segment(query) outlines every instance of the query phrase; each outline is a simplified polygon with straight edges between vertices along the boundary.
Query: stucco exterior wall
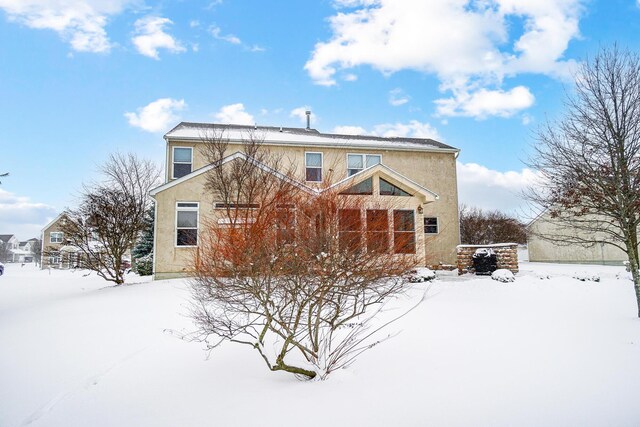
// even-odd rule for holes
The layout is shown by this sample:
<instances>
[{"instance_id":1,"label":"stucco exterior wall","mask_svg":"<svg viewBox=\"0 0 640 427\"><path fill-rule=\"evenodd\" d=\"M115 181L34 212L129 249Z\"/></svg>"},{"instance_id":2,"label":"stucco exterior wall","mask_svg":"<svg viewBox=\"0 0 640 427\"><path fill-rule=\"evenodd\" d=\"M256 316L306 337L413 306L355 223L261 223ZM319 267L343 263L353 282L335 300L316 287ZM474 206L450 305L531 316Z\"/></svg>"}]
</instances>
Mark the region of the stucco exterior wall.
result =
<instances>
[{"instance_id":1,"label":"stucco exterior wall","mask_svg":"<svg viewBox=\"0 0 640 427\"><path fill-rule=\"evenodd\" d=\"M304 183L305 171L304 158L305 152L323 152L323 179L336 182L347 177L347 154L378 154L382 156L382 163L420 185L438 194L439 199L431 203L423 204L415 197L402 197L380 196L394 199L393 203L400 208L415 209L417 254L424 260L424 265L447 264L456 264L456 247L459 243L459 229L456 166L454 153L447 152L402 151L335 148L276 146L270 145L265 147L274 155L281 157L283 165L292 165L298 180ZM172 277L178 274L187 274L194 255L195 248L175 247L175 230L176 202L200 201L199 213L203 219L213 215L213 198L204 191L204 175L200 175L156 194L157 207L155 271L157 278ZM193 147L193 171L209 165L200 149L202 143L175 141L169 141L168 146L167 178L171 176L173 146ZM438 234L424 234L423 217L438 217ZM231 144L226 154L230 155L241 150L241 144ZM423 208L423 214L417 211L421 204ZM318 185L307 182L309 186Z\"/></svg>"},{"instance_id":2,"label":"stucco exterior wall","mask_svg":"<svg viewBox=\"0 0 640 427\"><path fill-rule=\"evenodd\" d=\"M553 223L552 219L545 213L535 220L529 227L528 245L529 261L534 262L588 263L589 264L613 264L620 265L623 261L628 260L626 254L621 250L611 245L598 243L590 247L586 247L579 245L560 245L541 238L540 234L545 235L559 233L559 229L557 225ZM576 236L582 231L576 230Z\"/></svg>"}]
</instances>

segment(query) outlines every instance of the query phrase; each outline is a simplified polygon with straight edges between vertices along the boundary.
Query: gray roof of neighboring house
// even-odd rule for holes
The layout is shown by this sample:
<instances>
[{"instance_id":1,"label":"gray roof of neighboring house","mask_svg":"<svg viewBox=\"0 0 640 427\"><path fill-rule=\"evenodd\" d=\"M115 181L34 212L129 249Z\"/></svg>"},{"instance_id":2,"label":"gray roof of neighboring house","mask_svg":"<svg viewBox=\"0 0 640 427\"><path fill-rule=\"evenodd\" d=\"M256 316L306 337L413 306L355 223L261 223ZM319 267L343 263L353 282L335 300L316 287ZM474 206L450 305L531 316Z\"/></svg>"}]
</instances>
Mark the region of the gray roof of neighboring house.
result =
<instances>
[{"instance_id":1,"label":"gray roof of neighboring house","mask_svg":"<svg viewBox=\"0 0 640 427\"><path fill-rule=\"evenodd\" d=\"M324 133L314 129L287 127L263 126L205 123L182 122L165 134L165 139L182 140L202 140L208 132L215 131L222 132L224 137L234 141L238 141L247 138L251 132L257 132L257 138L262 139L267 144L323 146L332 146L354 148L378 148L409 150L445 151L458 152L459 149L429 138L384 137L367 135L351 135Z\"/></svg>"},{"instance_id":2,"label":"gray roof of neighboring house","mask_svg":"<svg viewBox=\"0 0 640 427\"><path fill-rule=\"evenodd\" d=\"M11 239L14 235L12 234L0 234L0 241L5 242L6 242Z\"/></svg>"}]
</instances>

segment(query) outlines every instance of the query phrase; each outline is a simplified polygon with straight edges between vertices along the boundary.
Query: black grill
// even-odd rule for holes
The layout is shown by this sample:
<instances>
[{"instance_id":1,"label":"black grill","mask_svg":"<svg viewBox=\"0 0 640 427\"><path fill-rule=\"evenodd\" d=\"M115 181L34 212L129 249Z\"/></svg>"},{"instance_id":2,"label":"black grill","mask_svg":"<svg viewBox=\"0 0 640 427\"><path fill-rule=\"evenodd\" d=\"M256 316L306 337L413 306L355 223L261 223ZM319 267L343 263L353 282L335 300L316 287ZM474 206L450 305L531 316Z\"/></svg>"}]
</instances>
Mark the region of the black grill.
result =
<instances>
[{"instance_id":1,"label":"black grill","mask_svg":"<svg viewBox=\"0 0 640 427\"><path fill-rule=\"evenodd\" d=\"M487 249L484 248L476 250L473 256L473 267L476 275L489 275L497 269L497 257L492 249Z\"/></svg>"}]
</instances>

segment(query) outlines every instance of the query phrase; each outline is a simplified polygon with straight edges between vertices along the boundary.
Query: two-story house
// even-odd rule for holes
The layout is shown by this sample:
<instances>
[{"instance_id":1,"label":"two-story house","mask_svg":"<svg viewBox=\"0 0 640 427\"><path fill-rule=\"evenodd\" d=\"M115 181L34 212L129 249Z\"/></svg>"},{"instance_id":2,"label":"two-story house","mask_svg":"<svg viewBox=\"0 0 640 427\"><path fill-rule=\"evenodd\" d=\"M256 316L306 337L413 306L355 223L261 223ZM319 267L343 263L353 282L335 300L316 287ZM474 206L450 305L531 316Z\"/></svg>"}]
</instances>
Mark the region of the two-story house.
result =
<instances>
[{"instance_id":1,"label":"two-story house","mask_svg":"<svg viewBox=\"0 0 640 427\"><path fill-rule=\"evenodd\" d=\"M0 234L0 261L7 262L14 262L15 256L15 252L19 247L19 241L14 234Z\"/></svg>"},{"instance_id":2,"label":"two-story house","mask_svg":"<svg viewBox=\"0 0 640 427\"><path fill-rule=\"evenodd\" d=\"M393 236L400 226L393 219L401 217L403 233L413 233L413 252L422 260L422 265L455 264L459 233L456 159L460 150L431 139L343 135L322 133L314 129L211 124L182 122L166 134L166 162L165 183L150 192L156 203L154 258L154 278L161 279L187 274L197 246L197 237L202 231L203 219L215 215L216 198L205 190L205 173L215 166L208 164L203 148L208 140L202 136L214 130L225 138L229 144L222 163L242 155L243 142L249 134L258 135L263 147L286 161L286 167L294 170L293 176L300 184L317 191L328 178L334 182L349 181L351 185L364 190L361 194L393 199L398 212L389 212L389 235ZM182 238L187 235L192 236L190 240Z\"/></svg>"},{"instance_id":3,"label":"two-story house","mask_svg":"<svg viewBox=\"0 0 640 427\"><path fill-rule=\"evenodd\" d=\"M78 264L79 259L75 249L67 246L64 237L64 233L61 228L66 219L64 213L61 213L43 228L41 239L42 244L41 253L42 259L41 268L71 268Z\"/></svg>"}]
</instances>

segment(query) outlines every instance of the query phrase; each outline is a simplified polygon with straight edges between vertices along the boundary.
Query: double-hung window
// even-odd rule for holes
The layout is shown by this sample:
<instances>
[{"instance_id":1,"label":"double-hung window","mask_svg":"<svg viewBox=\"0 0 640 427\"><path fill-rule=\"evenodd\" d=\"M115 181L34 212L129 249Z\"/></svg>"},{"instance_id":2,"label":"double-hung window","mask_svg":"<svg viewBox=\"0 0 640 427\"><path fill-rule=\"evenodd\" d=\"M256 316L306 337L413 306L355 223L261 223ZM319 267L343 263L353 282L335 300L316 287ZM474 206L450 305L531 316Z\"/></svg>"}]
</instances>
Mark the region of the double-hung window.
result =
<instances>
[{"instance_id":1,"label":"double-hung window","mask_svg":"<svg viewBox=\"0 0 640 427\"><path fill-rule=\"evenodd\" d=\"M322 180L323 154L319 152L305 152L305 180L309 182L321 182Z\"/></svg>"},{"instance_id":2,"label":"double-hung window","mask_svg":"<svg viewBox=\"0 0 640 427\"><path fill-rule=\"evenodd\" d=\"M190 147L173 147L173 178L179 178L187 175L192 172L193 154L193 149Z\"/></svg>"},{"instance_id":3,"label":"double-hung window","mask_svg":"<svg viewBox=\"0 0 640 427\"><path fill-rule=\"evenodd\" d=\"M51 232L50 235L50 243L62 243L63 241L63 232Z\"/></svg>"},{"instance_id":4,"label":"double-hung window","mask_svg":"<svg viewBox=\"0 0 640 427\"><path fill-rule=\"evenodd\" d=\"M178 202L176 206L176 246L196 246L198 239L198 216L199 202Z\"/></svg>"},{"instance_id":5,"label":"double-hung window","mask_svg":"<svg viewBox=\"0 0 640 427\"><path fill-rule=\"evenodd\" d=\"M348 176L351 176L359 172L364 169L375 165L381 163L381 155L365 154L347 154L347 168Z\"/></svg>"},{"instance_id":6,"label":"double-hung window","mask_svg":"<svg viewBox=\"0 0 640 427\"><path fill-rule=\"evenodd\" d=\"M59 252L55 251L56 252L50 252L49 257L49 264L52 265L59 265L61 262L61 257Z\"/></svg>"},{"instance_id":7,"label":"double-hung window","mask_svg":"<svg viewBox=\"0 0 640 427\"><path fill-rule=\"evenodd\" d=\"M399 253L412 254L416 252L415 241L415 229L414 210L393 210L394 218L393 217L394 226L394 253Z\"/></svg>"}]
</instances>

